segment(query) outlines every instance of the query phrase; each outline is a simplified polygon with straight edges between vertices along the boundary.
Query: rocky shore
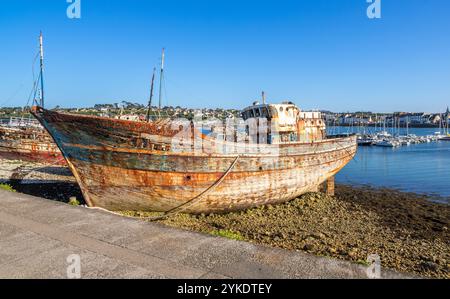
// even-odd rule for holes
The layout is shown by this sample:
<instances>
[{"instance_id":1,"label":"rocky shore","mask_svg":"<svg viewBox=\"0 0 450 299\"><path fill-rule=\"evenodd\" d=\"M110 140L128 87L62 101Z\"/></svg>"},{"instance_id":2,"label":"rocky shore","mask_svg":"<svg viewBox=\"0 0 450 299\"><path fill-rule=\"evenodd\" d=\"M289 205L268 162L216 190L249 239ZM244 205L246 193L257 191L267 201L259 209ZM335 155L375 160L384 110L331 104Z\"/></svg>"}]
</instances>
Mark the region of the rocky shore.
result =
<instances>
[{"instance_id":1,"label":"rocky shore","mask_svg":"<svg viewBox=\"0 0 450 299\"><path fill-rule=\"evenodd\" d=\"M244 211L225 214L197 215L178 214L159 221L165 225L292 250L306 251L313 254L354 261L364 264L371 253L379 255L383 266L399 271L412 273L427 277L450 278L450 204L433 202L433 198L423 195L367 186L356 186L336 185L336 196L331 197L321 193L308 193L286 204L260 207ZM68 202L71 197L75 197L83 204L82 196L77 184L67 168L60 167L26 164L0 160L0 182L8 183L17 191L50 199ZM139 211L124 211L124 215L145 219L158 214Z\"/></svg>"},{"instance_id":2,"label":"rocky shore","mask_svg":"<svg viewBox=\"0 0 450 299\"><path fill-rule=\"evenodd\" d=\"M450 225L450 205L430 202L426 196L378 188L337 185L335 198L321 193L309 193L285 204L255 208L250 210L219 215L200 215L196 216L183 214L172 216L160 222L170 226L232 238L292 250L306 251L313 254L354 261L365 264L369 254L376 254L380 256L382 266L402 272L408 272L427 277L450 278L450 234L448 229ZM148 217L156 214L141 212L125 212L123 214L140 217Z\"/></svg>"},{"instance_id":3,"label":"rocky shore","mask_svg":"<svg viewBox=\"0 0 450 299\"><path fill-rule=\"evenodd\" d=\"M71 197L75 197L82 201L83 197L77 183L70 170L66 166L51 165L32 162L27 162L16 160L12 160L0 159L0 184L5 183L9 185L15 190L19 192L58 201L68 202Z\"/></svg>"}]
</instances>

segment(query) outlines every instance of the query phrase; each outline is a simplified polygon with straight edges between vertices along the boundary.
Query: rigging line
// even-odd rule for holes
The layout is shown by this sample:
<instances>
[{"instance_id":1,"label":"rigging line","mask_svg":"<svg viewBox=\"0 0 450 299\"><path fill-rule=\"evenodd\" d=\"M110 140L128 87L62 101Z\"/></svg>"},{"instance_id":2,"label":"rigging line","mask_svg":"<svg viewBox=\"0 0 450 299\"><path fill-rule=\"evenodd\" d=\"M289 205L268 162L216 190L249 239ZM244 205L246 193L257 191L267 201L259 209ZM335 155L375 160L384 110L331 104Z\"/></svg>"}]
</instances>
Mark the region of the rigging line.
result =
<instances>
[{"instance_id":1,"label":"rigging line","mask_svg":"<svg viewBox=\"0 0 450 299\"><path fill-rule=\"evenodd\" d=\"M164 78L163 84L164 92L164 96L166 104L166 106L169 106L169 102L167 93L166 84L165 75Z\"/></svg>"},{"instance_id":2,"label":"rigging line","mask_svg":"<svg viewBox=\"0 0 450 299\"><path fill-rule=\"evenodd\" d=\"M0 107L5 105L6 104L13 98L17 95L24 85L24 83L22 82L14 93L6 100L4 102L0 104ZM36 60L38 56L38 52L33 60L32 65L32 73L34 73L33 66L34 65ZM22 81L26 80L26 76L25 76ZM34 80L34 74L33 76L33 82ZM27 106L28 104L29 100L28 102L27 100Z\"/></svg>"},{"instance_id":3,"label":"rigging line","mask_svg":"<svg viewBox=\"0 0 450 299\"><path fill-rule=\"evenodd\" d=\"M35 91L37 87L37 80L35 78L35 69L34 69L37 59L39 56L39 52L37 52L32 62L32 72L33 84L32 89L29 96L26 104L27 107L29 103L32 95L34 91L34 95L35 94L37 93ZM34 100L33 98L33 102L34 104Z\"/></svg>"},{"instance_id":4,"label":"rigging line","mask_svg":"<svg viewBox=\"0 0 450 299\"><path fill-rule=\"evenodd\" d=\"M1 105L0 103L0 107L1 107L8 103L11 99L15 97L22 88L24 84L22 83L21 83L18 88L14 91L12 95L5 100Z\"/></svg>"},{"instance_id":5,"label":"rigging line","mask_svg":"<svg viewBox=\"0 0 450 299\"><path fill-rule=\"evenodd\" d=\"M34 93L36 87L37 81L34 81L33 86L28 97L27 104L26 102L26 107L30 106L29 105L29 103L33 94L33 91Z\"/></svg>"},{"instance_id":6,"label":"rigging line","mask_svg":"<svg viewBox=\"0 0 450 299\"><path fill-rule=\"evenodd\" d=\"M36 97L37 93L39 89L38 87L38 83L41 77L40 74L35 82L35 85L33 86L35 86L33 99L33 103L37 102L35 103L38 104Z\"/></svg>"}]
</instances>

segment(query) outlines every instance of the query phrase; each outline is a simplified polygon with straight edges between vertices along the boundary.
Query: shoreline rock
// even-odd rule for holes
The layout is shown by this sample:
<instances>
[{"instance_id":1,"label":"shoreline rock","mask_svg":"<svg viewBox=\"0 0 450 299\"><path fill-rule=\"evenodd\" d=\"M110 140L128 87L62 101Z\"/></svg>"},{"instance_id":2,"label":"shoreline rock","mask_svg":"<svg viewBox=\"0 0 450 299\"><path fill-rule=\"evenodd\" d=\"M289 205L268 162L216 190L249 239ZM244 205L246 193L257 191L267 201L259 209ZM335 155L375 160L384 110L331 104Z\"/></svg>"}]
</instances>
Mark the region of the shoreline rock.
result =
<instances>
[{"instance_id":1,"label":"shoreline rock","mask_svg":"<svg viewBox=\"0 0 450 299\"><path fill-rule=\"evenodd\" d=\"M382 266L402 272L407 272L429 277L450 278L449 270L450 256L450 234L448 230L450 218L450 206L443 204L427 201L425 196L383 188L359 187L343 185L336 185L336 197L331 197L321 193L308 193L290 202L278 205L258 207L244 211L224 214L200 215L181 214L172 216L158 222L171 226L206 233L213 233L218 230L229 231L242 236L243 240L269 246L278 247L290 250L299 250L318 255L333 257L365 264L369 255L376 254L380 256ZM138 215L144 219L155 214L147 212L122 212L130 217Z\"/></svg>"}]
</instances>

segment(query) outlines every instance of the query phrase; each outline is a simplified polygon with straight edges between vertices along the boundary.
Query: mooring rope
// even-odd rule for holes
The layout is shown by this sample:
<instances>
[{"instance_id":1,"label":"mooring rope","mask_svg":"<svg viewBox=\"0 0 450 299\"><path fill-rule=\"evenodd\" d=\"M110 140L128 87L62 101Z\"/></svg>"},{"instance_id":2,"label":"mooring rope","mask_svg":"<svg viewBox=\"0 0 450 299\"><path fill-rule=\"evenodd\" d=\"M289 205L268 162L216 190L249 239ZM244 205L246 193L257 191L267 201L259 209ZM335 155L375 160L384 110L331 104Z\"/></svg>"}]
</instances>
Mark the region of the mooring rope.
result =
<instances>
[{"instance_id":1,"label":"mooring rope","mask_svg":"<svg viewBox=\"0 0 450 299\"><path fill-rule=\"evenodd\" d=\"M196 196L186 202L185 202L178 206L167 211L162 215L158 216L146 217L136 217L125 215L112 211L99 207L88 207L86 208L100 210L108 212L112 214L123 216L136 219L136 218L150 221L154 221L161 220L168 217L179 213L187 209L200 201L204 196L223 182L223 181L229 174L236 164L240 156L237 156L234 160L230 166L217 181L202 192Z\"/></svg>"}]
</instances>

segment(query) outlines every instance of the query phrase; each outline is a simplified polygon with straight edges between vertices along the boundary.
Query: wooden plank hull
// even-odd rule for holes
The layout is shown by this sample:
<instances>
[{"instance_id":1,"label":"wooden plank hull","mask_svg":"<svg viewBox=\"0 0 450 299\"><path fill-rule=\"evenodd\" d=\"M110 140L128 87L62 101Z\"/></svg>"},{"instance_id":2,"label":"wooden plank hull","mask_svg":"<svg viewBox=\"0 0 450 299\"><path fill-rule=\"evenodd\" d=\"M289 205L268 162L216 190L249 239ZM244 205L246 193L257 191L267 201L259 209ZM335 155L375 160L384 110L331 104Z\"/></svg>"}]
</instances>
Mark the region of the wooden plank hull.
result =
<instances>
[{"instance_id":1,"label":"wooden plank hull","mask_svg":"<svg viewBox=\"0 0 450 299\"><path fill-rule=\"evenodd\" d=\"M195 132L190 135L183 135L181 126L171 124L130 122L97 117L63 114L35 108L33 113L49 132L61 150L78 182L89 205L101 207L112 210L138 210L167 211L186 203L212 186L229 170L228 175L219 185L206 194L196 203L188 208L185 212L196 213L221 212L244 209L264 204L272 204L284 202L314 189L330 177L334 175L352 159L356 151L356 136L351 136L324 140L319 142L287 144L279 146L267 145L244 145L233 142L211 140L185 126L185 132ZM203 142L199 148L195 142L189 143L189 140ZM237 161L231 170L230 167L237 156Z\"/></svg>"},{"instance_id":2,"label":"wooden plank hull","mask_svg":"<svg viewBox=\"0 0 450 299\"><path fill-rule=\"evenodd\" d=\"M44 164L61 165L65 165L66 162L62 154L47 132L41 129L20 129L16 128L0 127L0 158L12 160L18 160L42 163Z\"/></svg>"}]
</instances>

